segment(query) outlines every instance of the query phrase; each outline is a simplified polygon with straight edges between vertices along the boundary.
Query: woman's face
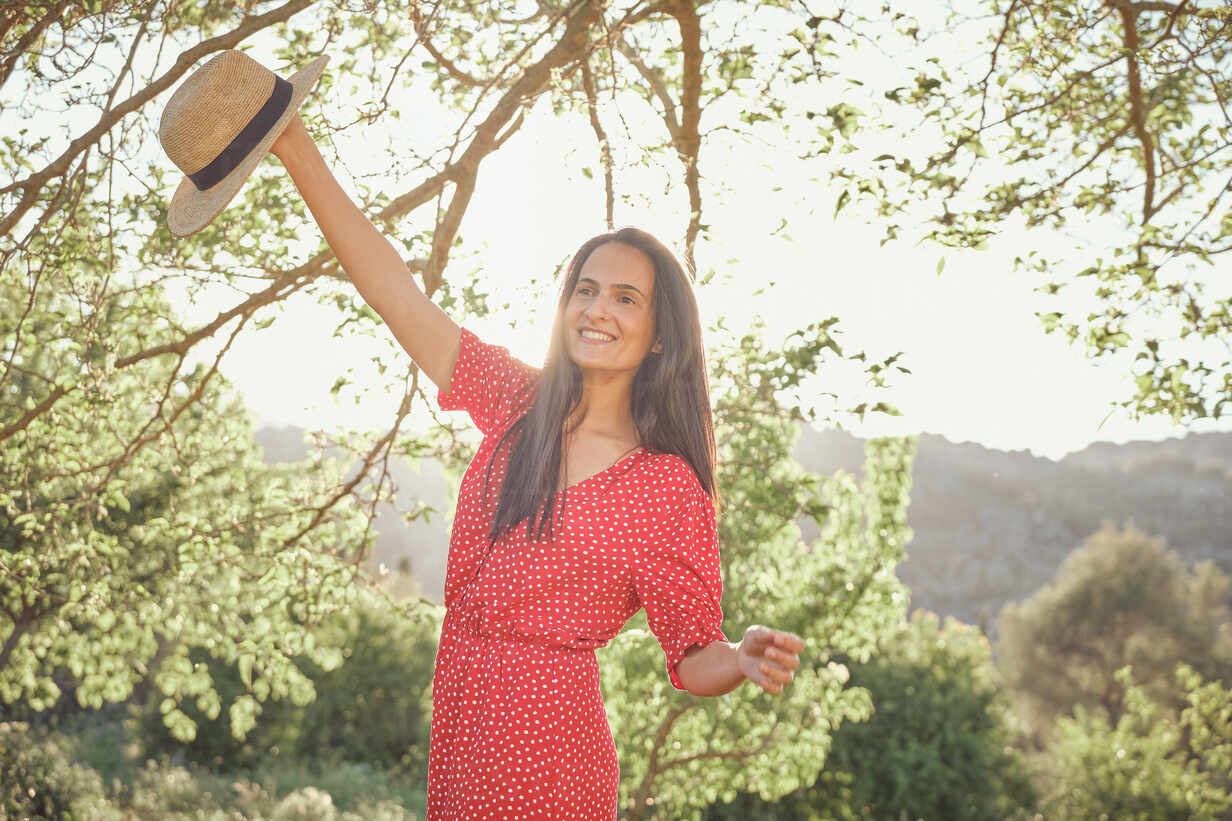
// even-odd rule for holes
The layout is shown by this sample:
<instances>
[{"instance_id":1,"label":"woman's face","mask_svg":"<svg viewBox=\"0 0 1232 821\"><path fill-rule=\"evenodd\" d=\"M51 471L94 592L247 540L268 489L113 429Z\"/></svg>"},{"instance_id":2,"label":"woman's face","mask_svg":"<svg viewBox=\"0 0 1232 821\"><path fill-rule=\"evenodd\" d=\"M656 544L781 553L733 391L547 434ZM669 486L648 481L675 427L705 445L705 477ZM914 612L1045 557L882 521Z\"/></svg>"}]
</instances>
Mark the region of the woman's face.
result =
<instances>
[{"instance_id":1,"label":"woman's face","mask_svg":"<svg viewBox=\"0 0 1232 821\"><path fill-rule=\"evenodd\" d=\"M656 346L653 305L654 265L649 256L635 247L614 241L599 246L587 258L564 308L564 321L566 349L573 360L583 369L635 373L646 355Z\"/></svg>"}]
</instances>

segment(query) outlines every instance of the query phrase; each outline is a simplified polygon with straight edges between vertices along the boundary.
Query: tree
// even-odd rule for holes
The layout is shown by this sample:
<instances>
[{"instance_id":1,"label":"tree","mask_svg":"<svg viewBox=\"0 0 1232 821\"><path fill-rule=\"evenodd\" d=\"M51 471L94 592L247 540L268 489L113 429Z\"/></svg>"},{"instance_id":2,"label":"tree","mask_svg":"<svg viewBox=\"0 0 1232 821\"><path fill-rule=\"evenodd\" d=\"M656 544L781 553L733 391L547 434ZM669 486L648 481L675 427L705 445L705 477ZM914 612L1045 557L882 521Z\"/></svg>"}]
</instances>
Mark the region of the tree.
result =
<instances>
[{"instance_id":1,"label":"tree","mask_svg":"<svg viewBox=\"0 0 1232 821\"><path fill-rule=\"evenodd\" d=\"M827 765L810 793L827 818L891 818L1004 819L1023 816L1034 807L1033 791L1023 764L1012 750L1017 728L988 641L977 629L948 618L943 625L931 612L915 611L910 622L886 638L878 655L853 670L852 685L866 687L872 695L875 715L867 722L841 726Z\"/></svg>"},{"instance_id":2,"label":"tree","mask_svg":"<svg viewBox=\"0 0 1232 821\"><path fill-rule=\"evenodd\" d=\"M440 438L411 429L411 410L434 408L417 371L385 334L391 355L378 368L400 403L386 430L337 434L354 463L298 479L259 466L238 407L227 404L220 370L235 340L268 326L292 294L311 294L338 310L338 333L377 335L378 317L360 301L328 250L299 240L317 233L286 179L266 163L226 212L193 238L172 240L163 217L175 181L155 142L160 99L204 60L226 48L252 48L277 70L328 52L333 60L304 111L340 173L359 149L386 160L377 178L351 178L365 212L401 247L424 289L460 319L483 308L482 290L455 264L466 215L486 161L543 108L584 115L594 136L606 222L613 225L623 202L649 193L624 185L620 170L648 163L668 170L669 196L681 200L683 256L693 265L707 251L702 146L714 134L744 134L761 108L778 106L761 87L782 65L775 48L799 45L795 34L768 35L751 18L791 22L790 12L736 2L636 1L619 7L585 0L541 4L338 0L202 4L131 0L127 2L24 4L0 10L0 109L22 113L0 126L0 269L5 290L0 356L0 455L6 475L29 477L6 501L8 544L0 574L7 611L0 611L4 697L43 706L55 699L55 672L64 668L84 703L126 698L136 680L155 668L168 722L185 738L194 728L179 703L190 698L207 718L221 708L207 670L188 655L194 645L237 667L247 692L232 705L231 730L243 735L264 697L310 698L311 686L290 661L302 651L334 664L338 648L309 646L312 625L348 602L376 504L391 498L390 458L432 456L456 461L466 453L443 418ZM780 409L776 391L796 391L828 351L882 385L901 366L842 352L831 318L788 342L786 351L765 351L750 337L716 358L727 471L722 480L734 512L723 533L742 609L732 611L732 630L755 617L801 631L821 653L797 681L780 719L768 718L751 694L704 704L667 693L644 634L626 674L656 697L614 708L621 737L651 742L623 751L635 779L627 797L641 814L651 800L694 805L734 783L772 794L814 776L833 723L866 710L867 698L842 686L845 673L828 655L866 656L906 601L891 570L904 544L911 443L873 442L865 484L840 476L824 487L783 460L797 421L836 421L892 408L864 402L819 418L808 401ZM232 300L207 321L190 327L167 309L165 293L175 287L192 296L221 284ZM375 151L369 124L402 116L394 100L405 94L425 97L426 128L400 129ZM828 529L815 545L800 545L793 518L822 513ZM629 109L654 112L653 133L627 131ZM212 365L185 375L187 357L217 349ZM702 760L715 765L697 793L690 780ZM677 742L705 758L676 757Z\"/></svg>"},{"instance_id":3,"label":"tree","mask_svg":"<svg viewBox=\"0 0 1232 821\"><path fill-rule=\"evenodd\" d=\"M55 704L66 686L83 707L124 700L147 678L162 696L161 710L175 735L190 739L196 727L180 707L189 701L211 718L227 705L233 727L242 735L269 694L308 700L313 686L287 658L303 652L328 668L342 659L338 645L312 642L311 627L354 596L349 586L358 568L342 560L363 546L363 521L354 506L319 504L317 482L332 486L338 479L328 464L264 467L247 421L226 384L203 365L185 373L167 359L153 359L143 367L114 372L103 354L49 341L50 330L72 310L50 273L32 303L9 282L0 284L0 315L12 347L8 387L30 407L45 381L76 377L80 356L91 363L80 388L2 442L0 460L9 482L0 495L0 636L0 701L41 711ZM171 334L146 319L169 310L148 291L135 306L117 297L104 315L90 318L97 333L126 347L159 343ZM193 648L243 669L245 691L224 706L203 664L189 659ZM13 329L25 309L24 334Z\"/></svg>"},{"instance_id":4,"label":"tree","mask_svg":"<svg viewBox=\"0 0 1232 821\"><path fill-rule=\"evenodd\" d=\"M911 535L906 520L914 439L874 439L867 444L863 483L841 473L826 480L806 472L790 457L803 411L790 400L804 378L820 368L825 353L837 346L827 321L794 335L783 346L767 347L752 334L711 355L720 461L719 489L724 501L719 533L723 559L725 631L735 638L756 620L802 635L807 646L793 683L776 697L748 684L721 698L702 698L672 690L663 671L661 653L640 614L600 657L606 702L622 768L622 805L627 819L696 817L705 806L743 790L772 800L816 779L837 728L845 721L866 719L870 709L867 690L851 686L845 660L868 660L883 635L904 618L907 596L893 572ZM806 516L821 524L821 535L809 545L802 542L797 521Z\"/></svg>"},{"instance_id":5,"label":"tree","mask_svg":"<svg viewBox=\"0 0 1232 821\"><path fill-rule=\"evenodd\" d=\"M1226 819L1232 808L1232 783L1229 779L1232 744L1232 693L1217 682L1206 682L1191 668L1183 664L1176 669L1176 685L1186 704L1179 715L1169 706L1151 699L1142 687L1135 686L1130 667L1118 671L1116 679L1125 689L1125 710L1114 721L1102 709L1088 710L1079 705L1073 717L1059 719L1057 737L1042 764L1049 791L1044 799L1045 816L1078 819L1118 818L1139 821Z\"/></svg>"},{"instance_id":6,"label":"tree","mask_svg":"<svg viewBox=\"0 0 1232 821\"><path fill-rule=\"evenodd\" d=\"M1189 570L1161 539L1150 538L1131 526L1122 531L1107 524L1075 550L1058 571L1055 579L1023 603L1008 603L999 616L998 660L1027 720L1038 733L1047 729L1054 720L1078 706L1103 709L1114 725L1124 710L1125 687L1114 675L1122 666L1133 665L1138 685L1163 705L1176 702L1173 672L1178 662L1188 663L1204 675L1216 678L1232 676L1232 615L1228 596L1232 580L1207 561Z\"/></svg>"},{"instance_id":7,"label":"tree","mask_svg":"<svg viewBox=\"0 0 1232 821\"><path fill-rule=\"evenodd\" d=\"M864 164L852 161L835 172L851 198L868 196L890 239L905 229L902 222L923 214L926 236L946 246L981 249L1006 228L1044 229L1016 264L1042 278L1041 294L1074 293L1084 307L1038 313L1042 328L1082 342L1091 358L1134 351L1135 394L1118 403L1136 415L1164 414L1177 423L1222 416L1232 401L1232 362L1217 345L1232 332L1232 299L1205 274L1232 250L1232 205L1228 200L1228 158L1232 153L1232 10L1224 3L1144 0L983 0L956 5L935 31L889 6L890 24L906 36L896 44L896 86L878 89L889 102L859 121L880 123L895 135L877 143L894 146ZM976 66L969 71L951 55L971 42L982 43Z\"/></svg>"},{"instance_id":8,"label":"tree","mask_svg":"<svg viewBox=\"0 0 1232 821\"><path fill-rule=\"evenodd\" d=\"M261 765L275 748L281 761L292 761L309 768L334 768L346 763L363 764L384 770L396 769L426 784L432 675L443 609L417 606L394 607L377 593L360 587L358 599L349 609L330 615L313 633L315 643L340 648L344 659L338 667L325 671L306 656L296 657L295 664L312 683L317 696L308 704L295 704L288 700L266 705L255 727L243 740L237 740L224 714L210 720L197 709L185 708L200 727L194 740L186 743L172 736L161 719L158 697L148 701L137 728L147 757L171 753L176 759L197 762L218 771L234 771ZM236 665L213 662L211 676L218 690L240 694L246 690Z\"/></svg>"}]
</instances>

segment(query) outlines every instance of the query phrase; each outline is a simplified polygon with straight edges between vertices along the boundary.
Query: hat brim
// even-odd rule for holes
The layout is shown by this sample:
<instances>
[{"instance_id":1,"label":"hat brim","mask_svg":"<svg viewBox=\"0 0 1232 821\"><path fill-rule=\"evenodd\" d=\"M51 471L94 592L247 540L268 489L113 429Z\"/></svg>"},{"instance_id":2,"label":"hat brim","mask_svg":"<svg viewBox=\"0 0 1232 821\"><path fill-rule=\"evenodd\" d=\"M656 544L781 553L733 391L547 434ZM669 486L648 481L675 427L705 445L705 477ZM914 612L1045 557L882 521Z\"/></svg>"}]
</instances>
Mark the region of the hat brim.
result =
<instances>
[{"instance_id":1,"label":"hat brim","mask_svg":"<svg viewBox=\"0 0 1232 821\"><path fill-rule=\"evenodd\" d=\"M292 96L287 108L266 134L228 175L208 189L200 190L185 176L172 196L167 215L168 228L173 235L184 237L201 230L223 210L239 191L278 137L285 129L319 78L328 60L328 55L322 55L286 79L292 85Z\"/></svg>"}]
</instances>

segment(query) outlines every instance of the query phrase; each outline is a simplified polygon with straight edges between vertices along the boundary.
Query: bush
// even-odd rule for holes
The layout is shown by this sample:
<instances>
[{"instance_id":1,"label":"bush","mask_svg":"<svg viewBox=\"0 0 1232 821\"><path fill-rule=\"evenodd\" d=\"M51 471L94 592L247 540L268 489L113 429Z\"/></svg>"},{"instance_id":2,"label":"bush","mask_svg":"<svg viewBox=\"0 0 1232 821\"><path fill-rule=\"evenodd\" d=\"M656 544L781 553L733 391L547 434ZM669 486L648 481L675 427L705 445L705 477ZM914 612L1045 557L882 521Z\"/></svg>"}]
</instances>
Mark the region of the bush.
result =
<instances>
[{"instance_id":1,"label":"bush","mask_svg":"<svg viewBox=\"0 0 1232 821\"><path fill-rule=\"evenodd\" d=\"M177 763L195 763L214 770L227 771L243 769L278 751L281 733L294 723L295 706L288 701L269 699L264 703L255 728L243 738L236 738L231 726L229 709L222 708L213 720L191 703L183 703L180 708L196 725L196 737L186 743L175 738L165 722L162 710L164 697L155 691L146 703L135 723L134 732L147 758L165 756ZM204 665L222 704L232 703L247 691L235 666L210 657L202 651L194 650L189 652L191 663Z\"/></svg>"},{"instance_id":2,"label":"bush","mask_svg":"<svg viewBox=\"0 0 1232 821\"><path fill-rule=\"evenodd\" d=\"M174 738L163 722L159 696L149 700L137 725L137 734L148 755L169 755L173 760L194 762L222 772L250 769L273 757L328 768L343 762L358 762L425 778L431 704L430 689L439 632L439 616L434 609L422 608L409 616L369 595L359 604L333 616L317 630L324 642L345 647L343 665L327 672L304 657L295 663L314 684L316 699L303 705L269 699L263 706L256 725L242 741L234 737L226 708L213 720L186 704L183 709L198 724L197 737L187 744ZM246 691L237 668L209 658L210 675L224 703Z\"/></svg>"},{"instance_id":3,"label":"bush","mask_svg":"<svg viewBox=\"0 0 1232 821\"><path fill-rule=\"evenodd\" d=\"M224 780L199 771L195 772L183 767L174 766L164 760L158 762L150 760L139 773L131 789L131 794L126 808L134 812L139 819L168 819L178 816L191 816L195 818L227 818L225 807L232 802L234 794L230 785Z\"/></svg>"},{"instance_id":4,"label":"bush","mask_svg":"<svg viewBox=\"0 0 1232 821\"><path fill-rule=\"evenodd\" d=\"M338 813L329 794L314 787L305 787L289 794L279 801L272 814L271 821L336 821Z\"/></svg>"},{"instance_id":5,"label":"bush","mask_svg":"<svg viewBox=\"0 0 1232 821\"><path fill-rule=\"evenodd\" d=\"M1232 692L1215 683L1206 683L1190 668L1181 665L1176 677L1188 706L1178 714L1148 697L1146 690L1132 681L1128 667L1117 672L1116 679L1125 689L1124 708L1117 720L1111 720L1106 712L1078 707L1073 717L1058 720L1055 739L1041 767L1042 779L1048 788L1043 803L1046 817L1080 820L1113 818L1123 821L1183 821L1226 818L1232 807L1232 788L1227 769L1232 760Z\"/></svg>"},{"instance_id":6,"label":"bush","mask_svg":"<svg viewBox=\"0 0 1232 821\"><path fill-rule=\"evenodd\" d=\"M1007 604L999 616L998 662L1022 716L1038 737L1080 704L1088 711L1100 710L1115 725L1123 708L1124 688L1114 675L1119 668L1133 666L1136 681L1154 701L1178 710L1181 706L1173 675L1178 663L1187 662L1208 678L1232 680L1232 579L1208 561L1189 568L1161 539L1150 537L1131 526L1122 531L1107 524L1070 555L1053 580L1024 602Z\"/></svg>"},{"instance_id":7,"label":"bush","mask_svg":"<svg viewBox=\"0 0 1232 821\"><path fill-rule=\"evenodd\" d=\"M334 806L330 794L313 787L304 787L285 796L274 808L269 821L416 821L416 815L391 802L363 803L353 812L339 812Z\"/></svg>"},{"instance_id":8,"label":"bush","mask_svg":"<svg viewBox=\"0 0 1232 821\"><path fill-rule=\"evenodd\" d=\"M987 639L977 629L949 618L943 625L935 614L916 610L909 623L883 643L880 654L866 664L853 667L851 684L867 688L873 696L874 716L867 722L842 726L818 783L818 792L826 796L829 817L878 819L899 817L975 821L998 821L1023 815L1034 807L1035 797L1025 765L1010 749L1017 733L1010 706Z\"/></svg>"},{"instance_id":9,"label":"bush","mask_svg":"<svg viewBox=\"0 0 1232 821\"><path fill-rule=\"evenodd\" d=\"M85 710L76 715L63 718L59 723L58 730L73 760L77 763L93 770L98 774L109 796L113 796L118 789L116 783L132 783L143 763L137 757L138 749L127 721L132 711L129 706L111 704L97 710Z\"/></svg>"},{"instance_id":10,"label":"bush","mask_svg":"<svg viewBox=\"0 0 1232 821\"><path fill-rule=\"evenodd\" d=\"M359 763L345 763L324 768L275 760L263 762L253 771L218 774L194 764L178 766L165 757L139 765L89 747L102 747L108 739L123 744L122 726L91 719L76 727L82 734L63 735L17 723L0 723L0 819L117 821L126 817L138 821L235 821L239 819L262 819L266 821L413 821L426 815L426 795L421 780ZM112 794L108 795L96 770L72 761L85 753L102 759L115 767Z\"/></svg>"},{"instance_id":11,"label":"bush","mask_svg":"<svg viewBox=\"0 0 1232 821\"><path fill-rule=\"evenodd\" d=\"M61 739L47 732L30 729L28 725L19 723L0 723L0 809L3 817L14 819L48 819L65 820L119 818L120 814L108 807L101 779L93 770L73 763L62 745Z\"/></svg>"},{"instance_id":12,"label":"bush","mask_svg":"<svg viewBox=\"0 0 1232 821\"><path fill-rule=\"evenodd\" d=\"M165 758L147 761L115 801L134 821L216 821L248 819L267 821L413 821L426 813L426 795L418 784L363 765L352 764L321 771L278 763L275 767L225 775L211 772L195 764L177 766Z\"/></svg>"},{"instance_id":13,"label":"bush","mask_svg":"<svg viewBox=\"0 0 1232 821\"><path fill-rule=\"evenodd\" d=\"M1009 748L1014 738L1013 720L986 639L974 628L949 619L942 625L934 614L916 610L910 621L884 641L878 654L867 663L851 665L851 685L868 689L875 711L867 722L845 722L835 734L833 744L815 784L769 804L751 795L741 795L734 804L710 806L706 819L928 819L934 821L998 821L1028 815L1036 802L1025 766Z\"/></svg>"},{"instance_id":14,"label":"bush","mask_svg":"<svg viewBox=\"0 0 1232 821\"><path fill-rule=\"evenodd\" d=\"M411 617L376 603L367 603L335 617L323 629L342 633L342 637L330 639L346 648L344 664L333 670L305 669L317 687L317 700L297 711L295 733L283 733L293 755L300 760L320 760L324 757L426 776L431 706L431 684L440 629L439 612L421 608Z\"/></svg>"}]
</instances>

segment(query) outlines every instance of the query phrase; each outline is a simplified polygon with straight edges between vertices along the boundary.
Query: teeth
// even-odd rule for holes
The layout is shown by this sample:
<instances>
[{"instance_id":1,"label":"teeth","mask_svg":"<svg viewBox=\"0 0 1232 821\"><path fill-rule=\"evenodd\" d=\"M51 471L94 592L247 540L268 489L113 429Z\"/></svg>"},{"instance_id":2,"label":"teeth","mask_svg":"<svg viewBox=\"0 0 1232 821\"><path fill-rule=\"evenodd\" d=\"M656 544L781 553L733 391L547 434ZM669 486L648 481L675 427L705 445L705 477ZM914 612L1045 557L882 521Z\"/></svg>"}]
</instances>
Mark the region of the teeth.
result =
<instances>
[{"instance_id":1,"label":"teeth","mask_svg":"<svg viewBox=\"0 0 1232 821\"><path fill-rule=\"evenodd\" d=\"M579 333L585 338L598 341L609 341L615 337L597 332L586 330L584 330Z\"/></svg>"}]
</instances>

